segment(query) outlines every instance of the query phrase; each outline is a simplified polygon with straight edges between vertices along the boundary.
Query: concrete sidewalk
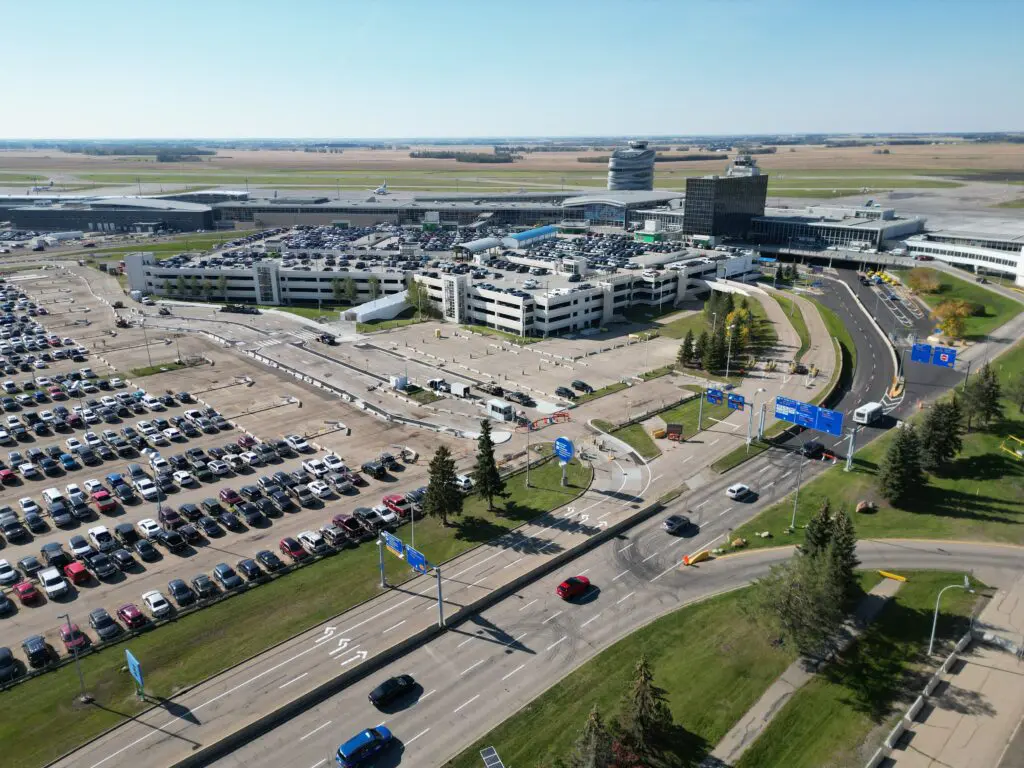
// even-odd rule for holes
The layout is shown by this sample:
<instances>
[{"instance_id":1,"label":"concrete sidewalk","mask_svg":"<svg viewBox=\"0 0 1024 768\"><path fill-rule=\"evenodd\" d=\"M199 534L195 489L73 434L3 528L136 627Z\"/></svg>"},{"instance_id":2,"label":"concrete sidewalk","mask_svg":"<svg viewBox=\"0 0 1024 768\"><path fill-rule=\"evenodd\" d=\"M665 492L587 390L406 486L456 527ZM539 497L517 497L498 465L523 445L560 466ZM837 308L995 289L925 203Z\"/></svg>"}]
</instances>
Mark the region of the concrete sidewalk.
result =
<instances>
[{"instance_id":1,"label":"concrete sidewalk","mask_svg":"<svg viewBox=\"0 0 1024 768\"><path fill-rule=\"evenodd\" d=\"M999 591L984 609L974 625L975 638L982 633L989 634L994 642L975 641L960 655L960 659L941 682L883 765L905 768L986 768L1024 766L1024 753L1019 751L1024 715L1024 663L1013 652L1024 644L1024 575L1007 589Z\"/></svg>"},{"instance_id":2,"label":"concrete sidewalk","mask_svg":"<svg viewBox=\"0 0 1024 768\"><path fill-rule=\"evenodd\" d=\"M712 768L734 765L767 727L790 698L813 678L816 673L812 665L806 659L800 658L792 663L751 708L738 721L713 750L710 756L701 764L701 768ZM885 579L869 592L859 603L853 619L840 643L840 651L845 650L877 616L902 585L900 581Z\"/></svg>"}]
</instances>

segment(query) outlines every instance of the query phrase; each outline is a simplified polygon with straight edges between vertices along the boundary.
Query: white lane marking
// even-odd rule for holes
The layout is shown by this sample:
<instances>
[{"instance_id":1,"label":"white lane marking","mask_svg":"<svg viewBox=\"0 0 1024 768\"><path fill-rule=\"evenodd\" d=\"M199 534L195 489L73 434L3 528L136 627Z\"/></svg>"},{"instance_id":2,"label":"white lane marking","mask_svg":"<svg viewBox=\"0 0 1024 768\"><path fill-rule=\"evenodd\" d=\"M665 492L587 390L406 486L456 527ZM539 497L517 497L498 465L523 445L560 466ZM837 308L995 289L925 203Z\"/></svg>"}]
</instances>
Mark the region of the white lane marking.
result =
<instances>
[{"instance_id":1,"label":"white lane marking","mask_svg":"<svg viewBox=\"0 0 1024 768\"><path fill-rule=\"evenodd\" d=\"M718 515L718 517L722 517L723 516L734 509L734 507L729 507Z\"/></svg>"},{"instance_id":2,"label":"white lane marking","mask_svg":"<svg viewBox=\"0 0 1024 768\"><path fill-rule=\"evenodd\" d=\"M785 473L778 478L780 480L784 480L792 474L791 470Z\"/></svg>"},{"instance_id":3,"label":"white lane marking","mask_svg":"<svg viewBox=\"0 0 1024 768\"><path fill-rule=\"evenodd\" d=\"M772 481L768 483L764 486L767 488L771 487L775 485L775 481Z\"/></svg>"},{"instance_id":4,"label":"white lane marking","mask_svg":"<svg viewBox=\"0 0 1024 768\"><path fill-rule=\"evenodd\" d=\"M589 572L590 569L589 568L579 572L578 576L579 575L580 576L584 575Z\"/></svg>"},{"instance_id":5,"label":"white lane marking","mask_svg":"<svg viewBox=\"0 0 1024 768\"><path fill-rule=\"evenodd\" d=\"M471 587L476 587L480 582L484 581L487 577L488 576L484 576L479 579L471 584Z\"/></svg>"},{"instance_id":6,"label":"white lane marking","mask_svg":"<svg viewBox=\"0 0 1024 768\"><path fill-rule=\"evenodd\" d=\"M592 622L596 620L601 616L601 612L599 612L599 613L582 624L581 623L581 628L586 626Z\"/></svg>"},{"instance_id":7,"label":"white lane marking","mask_svg":"<svg viewBox=\"0 0 1024 768\"><path fill-rule=\"evenodd\" d=\"M460 643L456 648L460 648L475 639L476 639L475 636L471 636Z\"/></svg>"},{"instance_id":8,"label":"white lane marking","mask_svg":"<svg viewBox=\"0 0 1024 768\"><path fill-rule=\"evenodd\" d=\"M522 560L525 557L521 557L516 560L502 567L505 569L512 567Z\"/></svg>"},{"instance_id":9,"label":"white lane marking","mask_svg":"<svg viewBox=\"0 0 1024 768\"><path fill-rule=\"evenodd\" d=\"M615 576L612 580L613 582L618 580L620 578L630 572L629 571L628 569Z\"/></svg>"},{"instance_id":10,"label":"white lane marking","mask_svg":"<svg viewBox=\"0 0 1024 768\"><path fill-rule=\"evenodd\" d=\"M520 608L519 611L523 611L524 610L538 601L537 599L534 599Z\"/></svg>"},{"instance_id":11,"label":"white lane marking","mask_svg":"<svg viewBox=\"0 0 1024 768\"><path fill-rule=\"evenodd\" d=\"M706 500L700 504L694 507L695 510L700 508L704 506L710 502L710 498Z\"/></svg>"},{"instance_id":12,"label":"white lane marking","mask_svg":"<svg viewBox=\"0 0 1024 768\"><path fill-rule=\"evenodd\" d=\"M522 664L509 673L505 675L502 679L503 682L524 668L526 664Z\"/></svg>"},{"instance_id":13,"label":"white lane marking","mask_svg":"<svg viewBox=\"0 0 1024 768\"><path fill-rule=\"evenodd\" d=\"M402 621L384 630L382 633L387 633L399 627L405 623L406 623L406 620L402 620Z\"/></svg>"},{"instance_id":14,"label":"white lane marking","mask_svg":"<svg viewBox=\"0 0 1024 768\"><path fill-rule=\"evenodd\" d=\"M693 457L689 455L682 459L680 463L684 463L688 461Z\"/></svg>"},{"instance_id":15,"label":"white lane marking","mask_svg":"<svg viewBox=\"0 0 1024 768\"><path fill-rule=\"evenodd\" d=\"M485 659L481 659L481 660L477 662L461 672L460 676L464 675L473 669L480 665L484 663Z\"/></svg>"},{"instance_id":16,"label":"white lane marking","mask_svg":"<svg viewBox=\"0 0 1024 768\"><path fill-rule=\"evenodd\" d=\"M635 544L631 543L627 545L618 550L619 554L620 553L630 548Z\"/></svg>"},{"instance_id":17,"label":"white lane marking","mask_svg":"<svg viewBox=\"0 0 1024 768\"><path fill-rule=\"evenodd\" d=\"M303 741L321 730L331 725L332 721L329 720L323 724L314 729L298 739L300 742Z\"/></svg>"},{"instance_id":18,"label":"white lane marking","mask_svg":"<svg viewBox=\"0 0 1024 768\"><path fill-rule=\"evenodd\" d=\"M453 709L453 714L458 712L462 709L471 704L479 698L481 694L477 694L477 695L473 697L464 703L454 710Z\"/></svg>"},{"instance_id":19,"label":"white lane marking","mask_svg":"<svg viewBox=\"0 0 1024 768\"><path fill-rule=\"evenodd\" d=\"M452 580L479 566L500 555L505 554L506 550L500 548L497 552L475 564L471 565L447 578L446 580Z\"/></svg>"},{"instance_id":20,"label":"white lane marking","mask_svg":"<svg viewBox=\"0 0 1024 768\"><path fill-rule=\"evenodd\" d=\"M720 438L718 438L711 442L708 446L709 448L712 447L720 441Z\"/></svg>"},{"instance_id":21,"label":"white lane marking","mask_svg":"<svg viewBox=\"0 0 1024 768\"><path fill-rule=\"evenodd\" d=\"M301 674L294 678L279 686L279 690L307 676L308 672Z\"/></svg>"},{"instance_id":22,"label":"white lane marking","mask_svg":"<svg viewBox=\"0 0 1024 768\"><path fill-rule=\"evenodd\" d=\"M549 651L558 645L562 642L567 639L567 636L562 636L561 638L550 645L545 650Z\"/></svg>"},{"instance_id":23,"label":"white lane marking","mask_svg":"<svg viewBox=\"0 0 1024 768\"><path fill-rule=\"evenodd\" d=\"M656 552L643 559L642 562L646 562L654 557L656 557L659 553Z\"/></svg>"},{"instance_id":24,"label":"white lane marking","mask_svg":"<svg viewBox=\"0 0 1024 768\"><path fill-rule=\"evenodd\" d=\"M559 611L554 614L543 621L542 624L546 624L553 620L562 614L562 611Z\"/></svg>"},{"instance_id":25,"label":"white lane marking","mask_svg":"<svg viewBox=\"0 0 1024 768\"><path fill-rule=\"evenodd\" d=\"M427 728L422 731L414 736L408 739L404 743L407 745L413 742L428 732L431 728Z\"/></svg>"},{"instance_id":26,"label":"white lane marking","mask_svg":"<svg viewBox=\"0 0 1024 768\"><path fill-rule=\"evenodd\" d=\"M630 593L619 599L616 604L620 604L624 601L629 599L630 598L635 595L635 592L630 592Z\"/></svg>"},{"instance_id":27,"label":"white lane marking","mask_svg":"<svg viewBox=\"0 0 1024 768\"><path fill-rule=\"evenodd\" d=\"M421 701L427 698L436 692L436 689L432 689L431 691L421 696L419 700Z\"/></svg>"},{"instance_id":28,"label":"white lane marking","mask_svg":"<svg viewBox=\"0 0 1024 768\"><path fill-rule=\"evenodd\" d=\"M319 761L312 766L310 767L313 768L318 768L323 765L327 762L326 758L324 758Z\"/></svg>"},{"instance_id":29,"label":"white lane marking","mask_svg":"<svg viewBox=\"0 0 1024 768\"><path fill-rule=\"evenodd\" d=\"M771 468L771 465L766 465L766 466L759 470L758 470L757 474L760 474L766 471Z\"/></svg>"},{"instance_id":30,"label":"white lane marking","mask_svg":"<svg viewBox=\"0 0 1024 768\"><path fill-rule=\"evenodd\" d=\"M343 652L348 652L353 651L359 648L359 645L348 647L347 643L336 648L331 651L329 651L329 655L333 656L336 654Z\"/></svg>"},{"instance_id":31,"label":"white lane marking","mask_svg":"<svg viewBox=\"0 0 1024 768\"><path fill-rule=\"evenodd\" d=\"M505 643L504 647L507 647L519 641L529 633L524 632L520 635Z\"/></svg>"}]
</instances>

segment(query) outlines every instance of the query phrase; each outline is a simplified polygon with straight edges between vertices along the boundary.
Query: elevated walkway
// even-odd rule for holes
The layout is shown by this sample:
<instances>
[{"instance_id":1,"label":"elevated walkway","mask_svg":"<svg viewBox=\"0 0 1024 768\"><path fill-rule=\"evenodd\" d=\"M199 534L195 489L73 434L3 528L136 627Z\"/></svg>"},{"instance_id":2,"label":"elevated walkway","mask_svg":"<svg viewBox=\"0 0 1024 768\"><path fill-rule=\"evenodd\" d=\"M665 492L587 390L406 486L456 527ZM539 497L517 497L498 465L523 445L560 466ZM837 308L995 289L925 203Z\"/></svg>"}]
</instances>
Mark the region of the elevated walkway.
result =
<instances>
[{"instance_id":1,"label":"elevated walkway","mask_svg":"<svg viewBox=\"0 0 1024 768\"><path fill-rule=\"evenodd\" d=\"M409 306L406 300L407 294L403 292L389 295L365 303L344 312L342 317L346 320L360 322L367 322L375 320L392 320Z\"/></svg>"}]
</instances>

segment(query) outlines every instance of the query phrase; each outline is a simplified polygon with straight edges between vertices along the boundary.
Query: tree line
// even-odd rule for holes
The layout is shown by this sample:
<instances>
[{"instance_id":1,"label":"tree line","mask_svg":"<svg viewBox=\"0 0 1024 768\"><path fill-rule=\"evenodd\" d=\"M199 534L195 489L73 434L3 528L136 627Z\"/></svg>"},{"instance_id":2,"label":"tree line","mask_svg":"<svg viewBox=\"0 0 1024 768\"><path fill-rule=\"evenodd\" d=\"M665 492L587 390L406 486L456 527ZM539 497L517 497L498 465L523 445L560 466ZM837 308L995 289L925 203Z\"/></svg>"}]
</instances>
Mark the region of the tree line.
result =
<instances>
[{"instance_id":1,"label":"tree line","mask_svg":"<svg viewBox=\"0 0 1024 768\"><path fill-rule=\"evenodd\" d=\"M491 154L479 152L449 151L441 150L421 150L409 152L409 157L419 159L453 159L457 162L478 163L512 163L516 159L514 155L506 154Z\"/></svg>"}]
</instances>

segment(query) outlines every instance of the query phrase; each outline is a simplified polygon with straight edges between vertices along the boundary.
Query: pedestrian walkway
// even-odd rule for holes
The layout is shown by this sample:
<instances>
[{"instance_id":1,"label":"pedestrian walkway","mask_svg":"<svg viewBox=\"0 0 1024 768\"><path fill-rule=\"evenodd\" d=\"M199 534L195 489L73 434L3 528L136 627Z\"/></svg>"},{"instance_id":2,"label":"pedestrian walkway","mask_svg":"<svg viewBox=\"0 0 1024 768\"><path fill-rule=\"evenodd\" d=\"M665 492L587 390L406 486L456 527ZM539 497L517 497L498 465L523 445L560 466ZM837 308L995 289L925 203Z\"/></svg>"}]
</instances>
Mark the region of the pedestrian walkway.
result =
<instances>
[{"instance_id":1,"label":"pedestrian walkway","mask_svg":"<svg viewBox=\"0 0 1024 768\"><path fill-rule=\"evenodd\" d=\"M815 676L815 668L805 659L801 658L791 664L754 705L733 727L719 743L708 758L701 764L701 768L715 768L734 765L767 727L789 699ZM859 603L852 621L848 624L840 645L840 652L849 646L879 614L891 598L897 593L903 582L885 578L869 592Z\"/></svg>"},{"instance_id":2,"label":"pedestrian walkway","mask_svg":"<svg viewBox=\"0 0 1024 768\"><path fill-rule=\"evenodd\" d=\"M1024 756L1010 747L1016 737L1019 747L1024 713L1024 664L1016 653L1024 644L1024 575L1007 589L998 591L974 624L975 641L960 654L960 658L942 680L900 740L884 765L902 768L992 768L1024 765Z\"/></svg>"}]
</instances>

